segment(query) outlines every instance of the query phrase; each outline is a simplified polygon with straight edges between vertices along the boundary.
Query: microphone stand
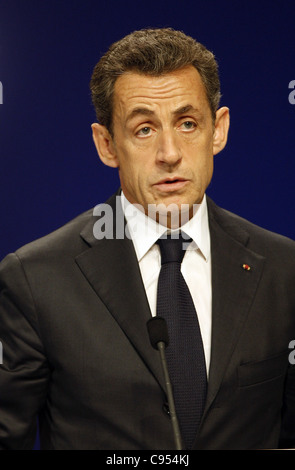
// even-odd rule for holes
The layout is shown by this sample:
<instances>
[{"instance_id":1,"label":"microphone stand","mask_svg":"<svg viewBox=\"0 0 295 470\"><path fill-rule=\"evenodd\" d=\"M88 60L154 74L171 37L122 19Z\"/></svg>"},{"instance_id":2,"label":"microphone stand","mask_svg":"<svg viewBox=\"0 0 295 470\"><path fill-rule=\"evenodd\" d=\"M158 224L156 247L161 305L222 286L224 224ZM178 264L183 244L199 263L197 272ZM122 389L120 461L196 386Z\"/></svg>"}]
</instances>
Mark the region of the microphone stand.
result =
<instances>
[{"instance_id":1,"label":"microphone stand","mask_svg":"<svg viewBox=\"0 0 295 470\"><path fill-rule=\"evenodd\" d=\"M183 450L182 441L180 430L175 408L174 399L172 388L168 371L166 358L165 351L165 344L162 340L157 343L157 347L159 351L161 359L164 376L166 386L166 390L171 421L174 435L175 445L177 450Z\"/></svg>"},{"instance_id":2,"label":"microphone stand","mask_svg":"<svg viewBox=\"0 0 295 470\"><path fill-rule=\"evenodd\" d=\"M182 440L177 416L175 407L172 384L171 385L168 369L165 351L166 347L169 343L168 328L165 319L156 315L147 322L147 327L151 344L153 348L159 351L160 355L161 361L165 382L169 409L176 449L179 450L183 450L184 449Z\"/></svg>"}]
</instances>

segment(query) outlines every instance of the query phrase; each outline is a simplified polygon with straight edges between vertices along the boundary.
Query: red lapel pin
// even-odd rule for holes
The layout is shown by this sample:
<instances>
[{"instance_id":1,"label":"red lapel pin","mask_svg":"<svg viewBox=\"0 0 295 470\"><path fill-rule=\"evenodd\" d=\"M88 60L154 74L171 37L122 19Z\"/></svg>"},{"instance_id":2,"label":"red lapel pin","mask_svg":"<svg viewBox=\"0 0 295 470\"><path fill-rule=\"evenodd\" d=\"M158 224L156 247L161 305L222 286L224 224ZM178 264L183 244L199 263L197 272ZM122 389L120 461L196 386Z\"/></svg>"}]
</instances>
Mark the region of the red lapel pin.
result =
<instances>
[{"instance_id":1,"label":"red lapel pin","mask_svg":"<svg viewBox=\"0 0 295 470\"><path fill-rule=\"evenodd\" d=\"M243 264L242 266L244 270L249 271L251 270L251 267L247 264Z\"/></svg>"}]
</instances>

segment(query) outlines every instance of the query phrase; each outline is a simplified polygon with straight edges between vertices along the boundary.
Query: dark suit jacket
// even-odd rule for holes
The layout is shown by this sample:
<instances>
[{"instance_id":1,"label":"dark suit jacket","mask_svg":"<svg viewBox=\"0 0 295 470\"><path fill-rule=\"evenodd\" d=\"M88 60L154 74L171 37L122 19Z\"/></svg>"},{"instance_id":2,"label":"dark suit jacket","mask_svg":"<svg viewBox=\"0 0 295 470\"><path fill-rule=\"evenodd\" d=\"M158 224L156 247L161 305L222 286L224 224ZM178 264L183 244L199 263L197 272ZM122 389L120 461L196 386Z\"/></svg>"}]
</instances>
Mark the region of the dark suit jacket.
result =
<instances>
[{"instance_id":1,"label":"dark suit jacket","mask_svg":"<svg viewBox=\"0 0 295 470\"><path fill-rule=\"evenodd\" d=\"M41 449L174 449L173 435L166 403L165 385L158 353L150 344L145 324L151 315L132 243L128 238L96 240L93 234L94 220L91 209L57 231L7 256L0 265L0 337L3 347L3 363L0 367L0 448L18 449L33 448L37 416L39 414ZM289 342L295 338L295 250L293 241L262 229L218 207L208 198L209 221L211 237L213 309L212 314L212 347L207 402L201 426L195 441L194 449L240 449L273 448L295 445L295 373L288 360ZM243 269L243 263L252 267L249 271ZM114 195L108 202L115 205Z\"/></svg>"}]
</instances>

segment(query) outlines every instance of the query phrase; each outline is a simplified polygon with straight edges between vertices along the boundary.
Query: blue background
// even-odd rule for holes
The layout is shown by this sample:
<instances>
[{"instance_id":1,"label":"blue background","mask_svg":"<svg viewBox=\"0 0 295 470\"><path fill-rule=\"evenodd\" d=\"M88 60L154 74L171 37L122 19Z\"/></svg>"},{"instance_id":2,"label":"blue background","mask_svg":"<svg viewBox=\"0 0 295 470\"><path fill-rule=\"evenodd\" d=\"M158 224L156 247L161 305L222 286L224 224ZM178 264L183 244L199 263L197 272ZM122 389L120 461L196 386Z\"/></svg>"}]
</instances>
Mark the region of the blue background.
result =
<instances>
[{"instance_id":1,"label":"blue background","mask_svg":"<svg viewBox=\"0 0 295 470\"><path fill-rule=\"evenodd\" d=\"M0 259L24 244L50 232L85 210L103 201L116 190L119 183L116 170L105 167L99 160L92 140L90 124L95 121L89 90L89 80L95 64L111 43L138 28L171 26L193 36L214 52L219 63L222 88L222 105L230 106L231 124L228 144L225 150L215 158L215 171L208 193L220 205L266 228L294 238L295 230L294 205L294 136L295 106L289 103L289 82L295 79L295 0L266 1L262 0L187 1L85 0L0 0L0 80L3 85L3 102L0 106L0 202Z\"/></svg>"}]
</instances>

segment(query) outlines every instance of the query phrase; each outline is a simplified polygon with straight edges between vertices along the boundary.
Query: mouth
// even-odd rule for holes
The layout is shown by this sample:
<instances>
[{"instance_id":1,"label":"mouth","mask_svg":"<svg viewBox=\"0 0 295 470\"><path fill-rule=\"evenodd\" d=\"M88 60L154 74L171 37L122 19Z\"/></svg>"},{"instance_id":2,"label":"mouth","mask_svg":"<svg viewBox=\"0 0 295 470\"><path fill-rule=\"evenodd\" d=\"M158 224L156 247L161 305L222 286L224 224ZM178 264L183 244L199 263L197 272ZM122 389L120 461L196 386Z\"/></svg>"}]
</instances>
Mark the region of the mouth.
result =
<instances>
[{"instance_id":1,"label":"mouth","mask_svg":"<svg viewBox=\"0 0 295 470\"><path fill-rule=\"evenodd\" d=\"M163 179L158 182L153 186L157 187L155 188L161 192L169 193L170 192L178 191L184 187L188 182L188 180L181 177L175 176L177 177L171 177Z\"/></svg>"}]
</instances>

